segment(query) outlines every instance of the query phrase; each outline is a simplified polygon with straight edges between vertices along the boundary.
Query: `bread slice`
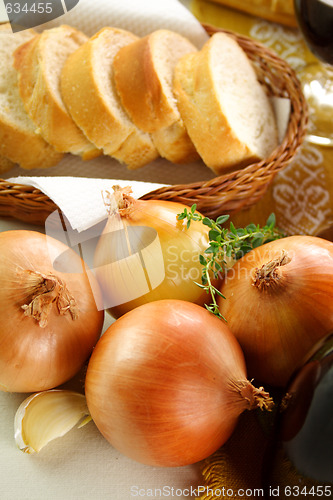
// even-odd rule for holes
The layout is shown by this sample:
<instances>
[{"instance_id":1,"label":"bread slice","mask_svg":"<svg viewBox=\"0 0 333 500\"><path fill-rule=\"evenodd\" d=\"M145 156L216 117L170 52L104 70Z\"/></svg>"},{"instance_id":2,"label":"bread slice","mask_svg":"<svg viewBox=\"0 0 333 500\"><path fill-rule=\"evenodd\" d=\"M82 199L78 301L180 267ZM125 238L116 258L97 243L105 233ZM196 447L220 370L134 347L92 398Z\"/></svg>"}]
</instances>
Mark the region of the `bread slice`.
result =
<instances>
[{"instance_id":1,"label":"bread slice","mask_svg":"<svg viewBox=\"0 0 333 500\"><path fill-rule=\"evenodd\" d=\"M47 30L20 46L14 53L14 65L19 75L19 90L26 110L36 126L36 131L58 151L78 155L85 159L90 159L100 155L100 151L92 144L88 140L72 119L63 102L60 92L60 77L63 66L68 56L89 39L81 31L65 25Z\"/></svg>"},{"instance_id":2,"label":"bread slice","mask_svg":"<svg viewBox=\"0 0 333 500\"><path fill-rule=\"evenodd\" d=\"M6 158L1 156L0 157L0 174L1 174L9 170L15 166L15 164Z\"/></svg>"},{"instance_id":3,"label":"bread slice","mask_svg":"<svg viewBox=\"0 0 333 500\"><path fill-rule=\"evenodd\" d=\"M104 153L113 157L124 163L130 168L138 168L148 163L158 157L157 151L153 144L150 135L139 130L131 121L122 106L114 86L112 62L118 50L125 45L130 43L138 37L127 31L115 28L108 27L102 29L71 55L66 62L63 69L61 79L61 90L64 101L73 119L89 139L99 148L103 149Z\"/></svg>"},{"instance_id":4,"label":"bread slice","mask_svg":"<svg viewBox=\"0 0 333 500\"><path fill-rule=\"evenodd\" d=\"M20 45L33 38L37 34L32 30L26 30L13 34L9 23L0 26L0 132L0 155L6 158L14 163L18 163L21 167L29 169L34 168L50 167L58 163L61 159L63 155L58 152L41 137L35 133L35 125L29 117L25 110L19 93L17 77L17 72L13 66L13 52Z\"/></svg>"},{"instance_id":5,"label":"bread slice","mask_svg":"<svg viewBox=\"0 0 333 500\"><path fill-rule=\"evenodd\" d=\"M176 122L169 126L151 134L155 146L160 156L173 163L180 164L192 162L196 161L200 159L199 155L190 139L182 119L176 120Z\"/></svg>"},{"instance_id":6,"label":"bread slice","mask_svg":"<svg viewBox=\"0 0 333 500\"><path fill-rule=\"evenodd\" d=\"M151 134L160 155L175 163L181 163L198 159L198 155L188 135L178 109L176 100L173 93L173 83L174 69L177 62L183 55L197 51L196 47L188 40L179 34L166 29L160 29L120 49L114 60L114 70L116 86L122 102L131 119L139 128Z\"/></svg>"},{"instance_id":7,"label":"bread slice","mask_svg":"<svg viewBox=\"0 0 333 500\"><path fill-rule=\"evenodd\" d=\"M178 105L189 134L196 148L206 165L218 175L233 169L267 157L277 145L277 129L274 113L268 97L258 80L253 66L245 53L234 39L223 33L215 33L198 53L185 56L178 62L175 72L174 90L178 100Z\"/></svg>"}]
</instances>

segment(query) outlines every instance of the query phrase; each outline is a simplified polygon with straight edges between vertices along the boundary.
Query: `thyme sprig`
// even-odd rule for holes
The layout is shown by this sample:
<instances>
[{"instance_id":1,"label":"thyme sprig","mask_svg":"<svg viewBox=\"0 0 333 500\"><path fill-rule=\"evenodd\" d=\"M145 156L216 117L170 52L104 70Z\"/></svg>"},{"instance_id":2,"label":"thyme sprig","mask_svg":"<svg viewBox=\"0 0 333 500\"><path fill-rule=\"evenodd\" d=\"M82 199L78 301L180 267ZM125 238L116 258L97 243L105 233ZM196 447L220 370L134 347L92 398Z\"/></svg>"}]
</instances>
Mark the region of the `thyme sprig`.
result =
<instances>
[{"instance_id":1,"label":"thyme sprig","mask_svg":"<svg viewBox=\"0 0 333 500\"><path fill-rule=\"evenodd\" d=\"M177 215L177 219L186 221L187 230L190 226L192 221L198 221L209 227L209 246L199 258L202 269L201 283L195 283L201 288L205 290L207 294L210 294L212 302L205 307L215 315L221 319L225 320L219 309L217 301L217 296L225 298L221 292L215 287L212 281L220 276L220 272L226 272L234 263L251 250L268 242L281 238L285 236L276 226L276 219L273 213L268 218L265 226L250 224L244 228L236 228L232 222L230 222L229 229L223 226L229 220L229 215L221 215L216 220L203 216L196 211L197 206L194 204L189 209L185 208L183 212Z\"/></svg>"}]
</instances>

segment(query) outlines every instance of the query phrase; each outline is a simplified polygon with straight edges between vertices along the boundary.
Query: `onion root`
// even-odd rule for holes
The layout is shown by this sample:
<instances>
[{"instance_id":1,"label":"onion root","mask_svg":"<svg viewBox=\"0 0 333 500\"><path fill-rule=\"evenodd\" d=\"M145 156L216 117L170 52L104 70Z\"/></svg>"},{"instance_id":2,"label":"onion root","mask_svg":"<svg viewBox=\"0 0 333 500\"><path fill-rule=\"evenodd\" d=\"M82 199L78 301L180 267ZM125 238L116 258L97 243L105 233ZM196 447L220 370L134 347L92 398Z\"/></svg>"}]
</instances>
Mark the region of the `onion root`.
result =
<instances>
[{"instance_id":1,"label":"onion root","mask_svg":"<svg viewBox=\"0 0 333 500\"><path fill-rule=\"evenodd\" d=\"M110 216L116 213L126 217L130 212L134 203L134 199L131 195L132 191L132 188L128 186L129 187L122 188L116 184L113 188L113 194L106 190L103 194L104 202L107 209L108 215Z\"/></svg>"},{"instance_id":2,"label":"onion root","mask_svg":"<svg viewBox=\"0 0 333 500\"><path fill-rule=\"evenodd\" d=\"M58 277L51 274L45 275L36 271L25 270L24 272L29 284L29 296L31 296L30 302L21 306L24 311L24 315L35 319L41 328L45 328L48 322L48 318L52 305L55 304L60 315L64 315L68 312L75 321L78 317L78 308L75 299L68 290L64 282Z\"/></svg>"},{"instance_id":3,"label":"onion root","mask_svg":"<svg viewBox=\"0 0 333 500\"><path fill-rule=\"evenodd\" d=\"M291 258L285 250L282 250L281 254L277 259L272 260L265 264L260 268L256 268L254 277L253 282L253 286L257 287L260 290L265 289L274 285L278 283L280 277L277 271L278 268L287 264L292 260Z\"/></svg>"},{"instance_id":4,"label":"onion root","mask_svg":"<svg viewBox=\"0 0 333 500\"><path fill-rule=\"evenodd\" d=\"M235 381L232 383L233 389L237 391L240 395L242 399L247 401L247 410L253 410L259 408L263 410L271 411L274 407L274 403L273 399L268 392L266 392L262 386L258 388L252 385L251 381L246 380L242 381Z\"/></svg>"}]
</instances>

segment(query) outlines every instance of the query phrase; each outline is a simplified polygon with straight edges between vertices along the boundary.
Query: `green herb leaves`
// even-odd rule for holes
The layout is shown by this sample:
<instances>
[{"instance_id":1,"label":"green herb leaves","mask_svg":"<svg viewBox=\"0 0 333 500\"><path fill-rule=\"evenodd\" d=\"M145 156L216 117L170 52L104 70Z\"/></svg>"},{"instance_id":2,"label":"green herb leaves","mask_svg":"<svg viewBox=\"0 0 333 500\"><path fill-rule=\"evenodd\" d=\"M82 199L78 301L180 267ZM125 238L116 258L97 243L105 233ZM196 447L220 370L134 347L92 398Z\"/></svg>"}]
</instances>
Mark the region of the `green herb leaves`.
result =
<instances>
[{"instance_id":1,"label":"green herb leaves","mask_svg":"<svg viewBox=\"0 0 333 500\"><path fill-rule=\"evenodd\" d=\"M275 227L276 223L275 215L271 213L264 227L260 227L259 225L251 224L244 228L236 228L231 221L229 229L223 226L229 219L228 215L219 216L216 221L207 217L204 217L196 211L197 207L195 203L190 209L185 208L183 212L177 215L177 219L186 221L186 227L189 228L192 221L200 221L209 228L209 245L204 254L199 257L201 265L203 266L201 279L202 283L197 285L204 289L211 297L213 303L205 306L208 310L220 318L225 319L220 312L217 304L216 297L220 296L224 298L220 291L211 283L219 277L221 272L226 272L236 261L251 250L268 242L281 238L285 236L280 230Z\"/></svg>"}]
</instances>

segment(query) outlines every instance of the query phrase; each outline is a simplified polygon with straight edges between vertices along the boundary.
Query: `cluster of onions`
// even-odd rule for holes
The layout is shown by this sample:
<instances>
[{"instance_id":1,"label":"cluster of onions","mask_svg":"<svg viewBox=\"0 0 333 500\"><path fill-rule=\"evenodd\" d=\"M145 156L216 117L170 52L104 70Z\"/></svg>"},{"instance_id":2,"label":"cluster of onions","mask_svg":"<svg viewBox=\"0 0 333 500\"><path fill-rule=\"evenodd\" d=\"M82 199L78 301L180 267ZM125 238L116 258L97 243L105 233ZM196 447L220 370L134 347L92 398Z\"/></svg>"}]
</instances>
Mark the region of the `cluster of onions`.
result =
<instances>
[{"instance_id":1,"label":"cluster of onions","mask_svg":"<svg viewBox=\"0 0 333 500\"><path fill-rule=\"evenodd\" d=\"M89 356L100 336L103 324L104 312L97 309L94 296L97 291L97 286L92 290L93 276L87 276L87 272L82 260L76 253L57 240L38 232L19 230L0 233L0 312L1 318L0 341L0 390L14 392L30 392L49 389L63 383L73 377L80 369ZM67 251L68 272L56 271L53 265L58 256Z\"/></svg>"},{"instance_id":2,"label":"cluster of onions","mask_svg":"<svg viewBox=\"0 0 333 500\"><path fill-rule=\"evenodd\" d=\"M208 246L208 228L199 221L192 221L189 229L184 221L177 220L177 215L184 210L185 206L177 202L154 200L136 200L130 196L131 188L120 189L116 187L109 200L109 218L95 252L94 264L95 272L103 293L105 308L116 318L142 304L153 301L172 298L185 300L195 303L203 303L207 294L194 283L200 281L202 269L199 258Z\"/></svg>"},{"instance_id":3,"label":"cluster of onions","mask_svg":"<svg viewBox=\"0 0 333 500\"><path fill-rule=\"evenodd\" d=\"M180 300L161 300L142 305L127 313L111 325L100 339L91 356L86 375L85 389L88 408L92 418L100 431L109 442L122 453L142 463L157 466L179 466L197 462L215 452L232 434L240 414L247 409L270 408L273 403L268 394L261 388L256 388L247 380L245 362L241 348L226 324L199 305Z\"/></svg>"},{"instance_id":4,"label":"cluster of onions","mask_svg":"<svg viewBox=\"0 0 333 500\"><path fill-rule=\"evenodd\" d=\"M133 200L127 190L118 189L110 199L110 215L95 252L95 273L102 289L104 304L117 319L99 340L104 314L97 310L91 287L92 279L84 272L62 273L51 266L55 258L64 252L64 245L41 234L24 231L0 234L0 251L3 256L0 266L2 329L0 335L0 385L7 390L32 392L57 386L74 375L92 351L86 374L85 395L50 393L31 397L20 409L16 425L19 446L27 452L37 450L58 433L86 416L85 422L92 418L103 436L124 455L144 464L172 467L192 464L209 456L225 443L232 434L240 414L247 409L270 409L274 403L263 387L257 388L248 380L247 375L265 384L284 386L312 346L333 329L333 243L315 237L295 236L273 241L251 251L236 263L224 279L218 304L227 324L202 307L206 292L196 285L203 270L199 258L208 246L208 230L200 221L192 221L190 227L176 217L184 209L183 205L171 202ZM43 417L44 436L42 440L33 421L36 414ZM73 252L71 269L78 268L80 258ZM27 443L29 427L34 437L34 445ZM67 415L65 428L61 423L61 414ZM58 419L55 427L50 424L54 414Z\"/></svg>"},{"instance_id":5,"label":"cluster of onions","mask_svg":"<svg viewBox=\"0 0 333 500\"><path fill-rule=\"evenodd\" d=\"M233 333L239 341L245 356L249 376L266 384L285 386L295 369L301 365L304 357L316 342L333 330L333 243L320 238L308 236L292 236L268 243L251 251L238 261L226 276L221 291L226 299L219 299L219 307Z\"/></svg>"}]
</instances>

